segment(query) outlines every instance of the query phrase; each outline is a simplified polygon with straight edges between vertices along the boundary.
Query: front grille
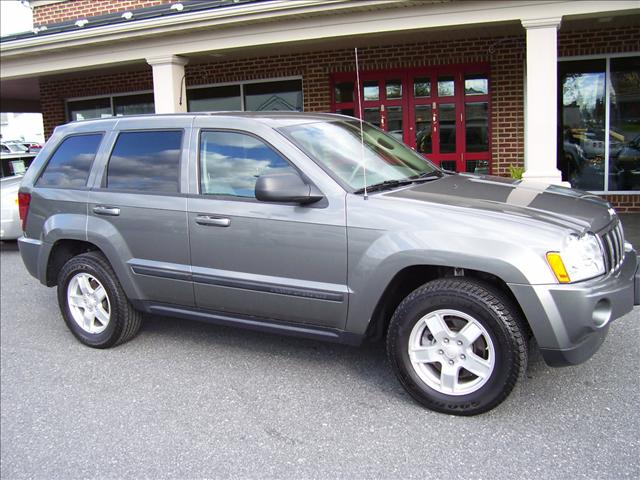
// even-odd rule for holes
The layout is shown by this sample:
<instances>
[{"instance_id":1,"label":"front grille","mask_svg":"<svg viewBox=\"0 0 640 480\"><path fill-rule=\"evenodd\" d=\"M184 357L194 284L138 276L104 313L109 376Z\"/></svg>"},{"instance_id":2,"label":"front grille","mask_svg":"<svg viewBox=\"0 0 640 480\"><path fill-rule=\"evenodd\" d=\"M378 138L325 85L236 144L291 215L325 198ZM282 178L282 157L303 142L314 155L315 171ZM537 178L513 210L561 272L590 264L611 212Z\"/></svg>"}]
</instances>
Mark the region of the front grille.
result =
<instances>
[{"instance_id":1,"label":"front grille","mask_svg":"<svg viewBox=\"0 0 640 480\"><path fill-rule=\"evenodd\" d=\"M618 269L624 260L624 235L621 223L617 218L614 223L604 232L600 234L600 237L605 257L605 265L607 273Z\"/></svg>"}]
</instances>

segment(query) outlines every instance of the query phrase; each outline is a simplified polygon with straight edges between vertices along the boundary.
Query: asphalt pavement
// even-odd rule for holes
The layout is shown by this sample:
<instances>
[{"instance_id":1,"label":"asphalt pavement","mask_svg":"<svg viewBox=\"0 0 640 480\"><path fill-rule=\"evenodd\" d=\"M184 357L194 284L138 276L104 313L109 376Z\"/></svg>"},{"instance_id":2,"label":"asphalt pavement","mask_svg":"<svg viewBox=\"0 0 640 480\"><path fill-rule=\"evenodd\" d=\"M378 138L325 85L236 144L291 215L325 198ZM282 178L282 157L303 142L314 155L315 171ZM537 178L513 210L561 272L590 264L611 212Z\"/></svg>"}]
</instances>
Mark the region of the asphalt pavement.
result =
<instances>
[{"instance_id":1,"label":"asphalt pavement","mask_svg":"<svg viewBox=\"0 0 640 480\"><path fill-rule=\"evenodd\" d=\"M448 416L423 409L406 394L392 374L380 343L357 348L249 332L174 319L148 317L139 335L130 342L111 350L95 350L79 344L65 327L58 310L55 290L42 286L25 271L14 243L3 243L0 261L0 355L1 359L0 428L0 475L2 479L133 478L347 478L351 479L438 478L521 479L640 478L640 309L614 322L604 346L589 362L573 368L549 369L534 352L527 375L505 403L487 414L470 418Z\"/></svg>"}]
</instances>

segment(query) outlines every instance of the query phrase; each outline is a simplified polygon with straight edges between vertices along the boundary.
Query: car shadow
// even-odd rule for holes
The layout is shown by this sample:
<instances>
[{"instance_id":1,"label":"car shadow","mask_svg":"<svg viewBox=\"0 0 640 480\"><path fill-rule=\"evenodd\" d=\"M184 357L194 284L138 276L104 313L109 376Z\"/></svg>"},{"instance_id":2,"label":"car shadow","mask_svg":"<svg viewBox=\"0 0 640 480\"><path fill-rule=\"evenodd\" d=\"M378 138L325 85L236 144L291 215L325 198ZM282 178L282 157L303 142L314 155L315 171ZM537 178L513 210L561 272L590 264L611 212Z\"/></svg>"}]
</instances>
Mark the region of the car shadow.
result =
<instances>
[{"instance_id":1,"label":"car shadow","mask_svg":"<svg viewBox=\"0 0 640 480\"><path fill-rule=\"evenodd\" d=\"M141 336L161 337L165 340L170 336L172 341L189 343L194 342L200 346L212 350L243 351L252 356L267 355L290 362L302 364L311 368L333 369L338 370L347 368L350 374L355 373L380 390L408 401L408 396L397 381L387 360L384 342L380 341L375 342L367 341L360 346L352 346L294 337L254 331L246 329L215 325L202 322L150 315L145 315L145 321L140 333Z\"/></svg>"}]
</instances>

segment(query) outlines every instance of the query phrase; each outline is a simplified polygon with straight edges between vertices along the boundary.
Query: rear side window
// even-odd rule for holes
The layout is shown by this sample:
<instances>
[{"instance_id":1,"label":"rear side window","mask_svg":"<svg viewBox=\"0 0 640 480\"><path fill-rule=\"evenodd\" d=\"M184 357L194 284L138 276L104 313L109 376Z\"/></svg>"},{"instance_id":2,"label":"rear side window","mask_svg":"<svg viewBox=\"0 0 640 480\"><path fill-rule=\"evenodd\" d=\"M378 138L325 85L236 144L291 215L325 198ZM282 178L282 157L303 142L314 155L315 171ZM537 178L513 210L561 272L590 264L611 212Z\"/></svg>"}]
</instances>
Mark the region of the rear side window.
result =
<instances>
[{"instance_id":1,"label":"rear side window","mask_svg":"<svg viewBox=\"0 0 640 480\"><path fill-rule=\"evenodd\" d=\"M106 187L110 189L118 189L165 193L177 193L179 189L179 168L183 131L146 131L142 132L124 132L119 135L108 163Z\"/></svg>"},{"instance_id":2,"label":"rear side window","mask_svg":"<svg viewBox=\"0 0 640 480\"><path fill-rule=\"evenodd\" d=\"M87 181L92 164L97 152L103 136L102 134L90 134L73 136L64 139L50 159L46 166L44 171L36 183L37 186L48 187L81 188L86 186Z\"/></svg>"}]
</instances>

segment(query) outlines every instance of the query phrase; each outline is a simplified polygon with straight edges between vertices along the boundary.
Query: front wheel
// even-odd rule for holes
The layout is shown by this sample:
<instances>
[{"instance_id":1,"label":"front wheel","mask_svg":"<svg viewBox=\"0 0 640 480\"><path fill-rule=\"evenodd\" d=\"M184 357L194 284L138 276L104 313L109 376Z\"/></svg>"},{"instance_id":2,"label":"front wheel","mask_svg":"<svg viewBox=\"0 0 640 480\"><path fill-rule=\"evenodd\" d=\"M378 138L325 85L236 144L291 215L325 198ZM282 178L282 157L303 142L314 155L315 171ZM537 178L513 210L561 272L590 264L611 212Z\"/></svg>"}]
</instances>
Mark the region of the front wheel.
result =
<instances>
[{"instance_id":1,"label":"front wheel","mask_svg":"<svg viewBox=\"0 0 640 480\"><path fill-rule=\"evenodd\" d=\"M435 279L417 289L402 301L391 320L387 338L387 350L392 367L403 386L413 397L428 408L440 412L459 415L475 415L492 409L507 397L527 367L527 344L523 326L517 310L503 293L488 284L467 278Z\"/></svg>"}]
</instances>

